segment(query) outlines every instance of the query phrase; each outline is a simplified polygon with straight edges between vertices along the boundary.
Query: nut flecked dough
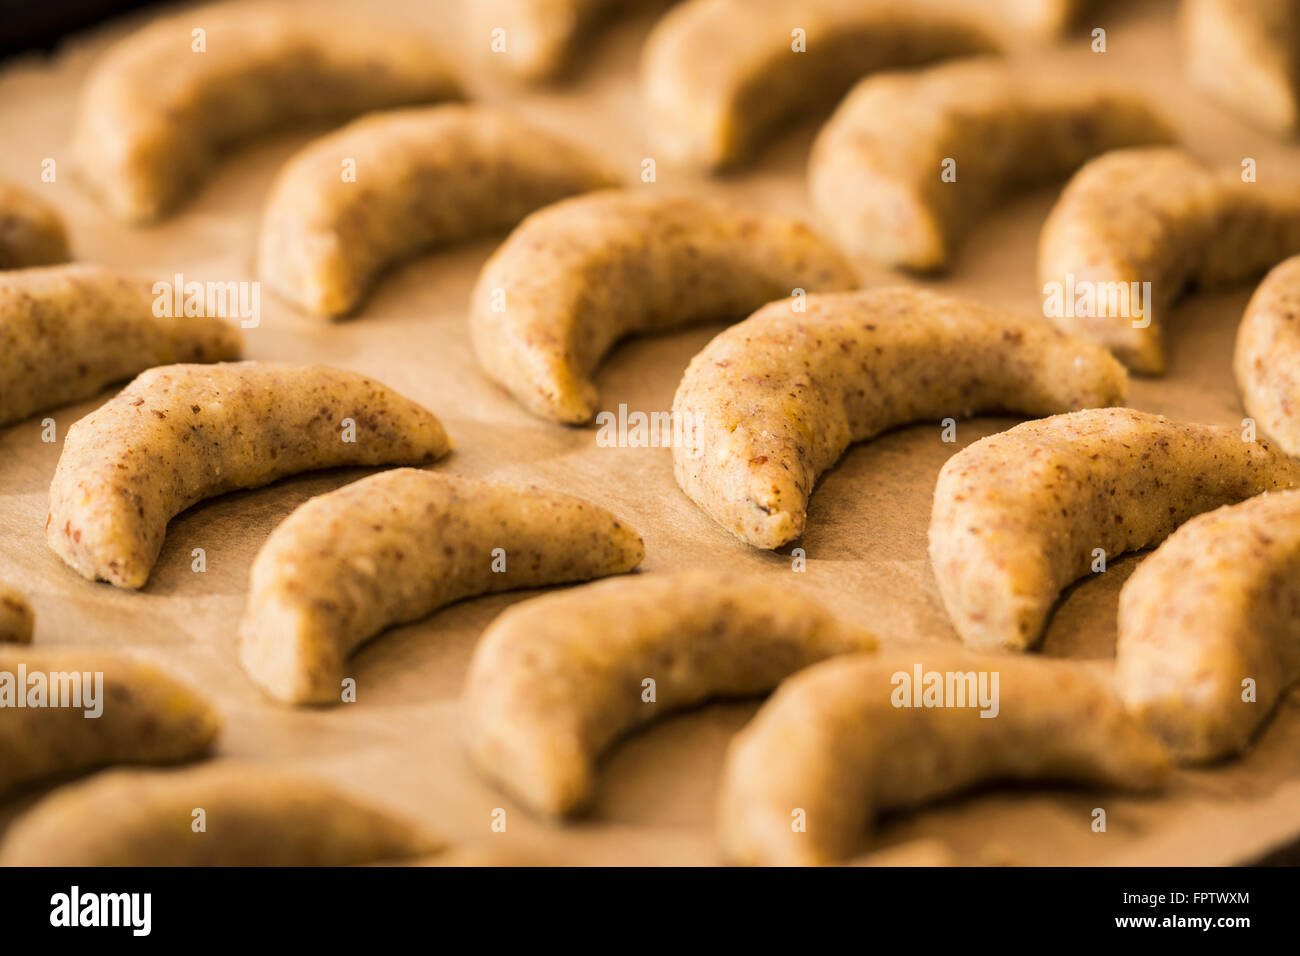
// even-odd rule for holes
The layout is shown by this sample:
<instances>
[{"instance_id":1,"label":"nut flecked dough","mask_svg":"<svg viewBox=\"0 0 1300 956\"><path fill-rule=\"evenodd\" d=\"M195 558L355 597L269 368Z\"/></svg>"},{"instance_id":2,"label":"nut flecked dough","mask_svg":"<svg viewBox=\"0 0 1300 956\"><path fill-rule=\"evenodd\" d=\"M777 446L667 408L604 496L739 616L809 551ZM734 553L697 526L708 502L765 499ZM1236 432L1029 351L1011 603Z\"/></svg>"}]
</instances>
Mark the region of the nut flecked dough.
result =
<instances>
[{"instance_id":1,"label":"nut flecked dough","mask_svg":"<svg viewBox=\"0 0 1300 956\"><path fill-rule=\"evenodd\" d=\"M51 486L46 535L50 547L81 576L126 588L142 588L160 552L169 520L200 500L235 490L258 487L299 472L333 467L431 463L451 448L442 424L432 413L384 385L355 372L321 366L297 366L263 361L206 365L170 365L147 370L111 400L70 427Z\"/></svg>"},{"instance_id":2,"label":"nut flecked dough","mask_svg":"<svg viewBox=\"0 0 1300 956\"><path fill-rule=\"evenodd\" d=\"M156 316L154 308L157 297L149 280L130 277L100 266L75 264L0 273L0 427L36 413L95 396L109 384L124 380L157 365L213 362L239 359L242 349L240 330L221 318L205 316Z\"/></svg>"},{"instance_id":3,"label":"nut flecked dough","mask_svg":"<svg viewBox=\"0 0 1300 956\"><path fill-rule=\"evenodd\" d=\"M394 469L350 484L302 504L272 532L253 563L248 599L238 634L240 660L249 676L270 696L289 703L339 703L347 658L355 649L390 626L423 618L445 605L476 595L585 580L633 570L645 554L638 534L605 509L576 496L531 487L481 481L411 469Z\"/></svg>"},{"instance_id":4,"label":"nut flecked dough","mask_svg":"<svg viewBox=\"0 0 1300 956\"><path fill-rule=\"evenodd\" d=\"M624 734L669 714L716 699L751 697L766 693L794 671L836 654L871 651L878 643L869 631L836 618L809 592L794 587L773 588L768 578L696 570L604 581L523 602L500 614L479 639L463 696L464 737L478 769L534 812L553 817L578 812L593 796L598 756Z\"/></svg>"},{"instance_id":5,"label":"nut flecked dough","mask_svg":"<svg viewBox=\"0 0 1300 956\"><path fill-rule=\"evenodd\" d=\"M1274 267L1257 288L1246 309L1237 333L1234 363L1236 380L1245 410L1258 424L1261 430L1290 455L1300 455L1300 328L1300 258L1299 254Z\"/></svg>"},{"instance_id":6,"label":"nut flecked dough","mask_svg":"<svg viewBox=\"0 0 1300 956\"><path fill-rule=\"evenodd\" d=\"M1300 464L1264 442L1249 440L1239 428L1186 423L1131 409L1109 408L1075 412L1025 423L972 444L949 459L937 480L929 534L931 564L951 621L964 643L981 650L1023 651L1038 643L1062 588L1088 573L1100 557L1107 562L1126 552L1154 546L1194 515L1268 491L1300 486Z\"/></svg>"}]
</instances>

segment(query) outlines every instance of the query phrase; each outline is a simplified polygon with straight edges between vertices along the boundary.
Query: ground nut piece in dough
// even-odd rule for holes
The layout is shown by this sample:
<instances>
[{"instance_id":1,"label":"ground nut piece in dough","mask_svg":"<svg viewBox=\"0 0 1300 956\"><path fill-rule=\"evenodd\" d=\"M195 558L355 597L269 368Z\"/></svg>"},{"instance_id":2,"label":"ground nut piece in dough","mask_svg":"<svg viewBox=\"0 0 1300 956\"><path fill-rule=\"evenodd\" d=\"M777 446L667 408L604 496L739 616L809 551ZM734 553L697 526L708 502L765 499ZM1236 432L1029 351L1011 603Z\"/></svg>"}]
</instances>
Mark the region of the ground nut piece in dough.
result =
<instances>
[{"instance_id":1,"label":"ground nut piece in dough","mask_svg":"<svg viewBox=\"0 0 1300 956\"><path fill-rule=\"evenodd\" d=\"M23 593L0 581L0 644L9 643L26 644L31 643L34 625L34 612Z\"/></svg>"},{"instance_id":2,"label":"ground nut piece in dough","mask_svg":"<svg viewBox=\"0 0 1300 956\"><path fill-rule=\"evenodd\" d=\"M838 657L810 667L785 681L729 746L723 773L717 815L721 851L731 862L754 865L823 865L845 860L856 854L874 819L883 812L922 804L993 781L1072 783L1102 788L1145 790L1157 788L1167 776L1168 757L1161 745L1127 714L1107 682L1076 661L976 656L934 648ZM912 679L917 671L969 676L952 687L974 700L982 676L996 706L996 717L984 719L993 710L945 699L946 706L899 706L909 689L896 674ZM803 830L793 826L795 811L802 811Z\"/></svg>"},{"instance_id":3,"label":"ground nut piece in dough","mask_svg":"<svg viewBox=\"0 0 1300 956\"><path fill-rule=\"evenodd\" d=\"M224 762L171 771L114 770L56 791L12 824L0 846L0 866L339 866L411 858L439 851L445 843L422 827L367 804L317 778L257 765ZM195 809L203 809L204 831L194 830Z\"/></svg>"},{"instance_id":4,"label":"ground nut piece in dough","mask_svg":"<svg viewBox=\"0 0 1300 956\"><path fill-rule=\"evenodd\" d=\"M773 587L770 579L696 570L605 581L524 602L502 613L482 635L470 668L463 703L467 747L478 768L526 806L542 815L559 816L580 810L593 794L598 756L619 737L662 716L718 698L750 697L766 693L793 672L834 654L874 650L876 639L864 629L835 618L807 590ZM647 679L653 681L653 700L647 700Z\"/></svg>"},{"instance_id":5,"label":"ground nut piece in dough","mask_svg":"<svg viewBox=\"0 0 1300 956\"><path fill-rule=\"evenodd\" d=\"M208 702L152 664L117 655L60 649L52 650L0 645L0 698L6 701L0 713L0 797L38 782L116 763L171 763L199 758L209 752L221 726L218 715ZM46 706L19 706L5 695L23 694L30 703L38 672L43 675ZM66 676L57 689L59 701L70 706L48 706L56 692L48 676L52 673ZM102 685L95 681L94 674L102 674ZM100 716L86 716L99 708ZM25 672L26 683L17 678Z\"/></svg>"},{"instance_id":6,"label":"ground nut piece in dough","mask_svg":"<svg viewBox=\"0 0 1300 956\"><path fill-rule=\"evenodd\" d=\"M1101 551L1108 562L1123 553L1155 545L1194 515L1271 490L1300 486L1300 465L1263 441L1245 440L1240 428L1191 424L1125 408L1088 410L1029 422L974 443L952 457L941 471L936 487L929 535L931 560L942 598L956 631L968 645L987 650L1025 650L1038 642L1062 588L1090 572Z\"/></svg>"},{"instance_id":7,"label":"ground nut piece in dough","mask_svg":"<svg viewBox=\"0 0 1300 956\"><path fill-rule=\"evenodd\" d=\"M176 365L154 368L137 377L120 394L70 427L51 486L46 532L49 546L82 576L128 588L142 588L161 549L168 521L198 501L234 490L257 487L298 472L332 467L431 463L451 448L442 424L432 413L378 382L354 372L327 367L245 362L210 365Z\"/></svg>"},{"instance_id":8,"label":"ground nut piece in dough","mask_svg":"<svg viewBox=\"0 0 1300 956\"><path fill-rule=\"evenodd\" d=\"M1044 224L1040 238L1038 270L1046 302L1045 311L1058 326L1104 345L1131 369L1147 375L1164 372L1163 312L1186 287L1223 285L1245 281L1300 251L1300 179L1289 182L1242 182L1240 168L1211 172L1178 149L1115 150L1086 164L1070 181ZM1132 290L1142 291L1142 283L1151 283L1140 310L1133 305ZM1079 308L1079 296L1086 290L1094 291L1099 304ZM1060 302L1052 303L1049 287L1062 291Z\"/></svg>"},{"instance_id":9,"label":"ground nut piece in dough","mask_svg":"<svg viewBox=\"0 0 1300 956\"><path fill-rule=\"evenodd\" d=\"M1126 372L1106 351L1080 338L1063 335L1044 323L923 290L895 287L854 293L807 296L800 313L790 300L771 303L743 322L721 333L692 360L675 395L673 409L684 438L673 446L676 479L687 495L726 529L757 548L776 548L800 536L804 530L808 503L818 477L833 465L850 445L906 423L1001 410L1036 415L1123 402L1126 389Z\"/></svg>"},{"instance_id":10,"label":"ground nut piece in dough","mask_svg":"<svg viewBox=\"0 0 1300 956\"><path fill-rule=\"evenodd\" d=\"M394 469L351 484L303 504L270 535L252 566L249 598L239 630L240 659L249 676L272 697L291 703L338 703L348 655L390 625L417 620L452 602L486 593L578 581L633 570L645 554L638 534L605 509L578 497L531 487L485 482L410 469Z\"/></svg>"},{"instance_id":11,"label":"ground nut piece in dough","mask_svg":"<svg viewBox=\"0 0 1300 956\"><path fill-rule=\"evenodd\" d=\"M1300 455L1300 327L1300 256L1295 256L1275 267L1257 289L1246 309L1237 334L1235 358L1235 375L1245 409L1264 432L1290 455Z\"/></svg>"},{"instance_id":12,"label":"ground nut piece in dough","mask_svg":"<svg viewBox=\"0 0 1300 956\"><path fill-rule=\"evenodd\" d=\"M957 241L974 223L1008 195L1065 177L1094 155L1121 147L1172 142L1172 129L1137 95L1111 85L1083 84L1048 71L1015 68L998 59L979 59L943 64L919 71L881 74L864 79L839 106L815 142L807 170L813 203L843 251L864 254L892 265L927 270L945 267ZM945 163L951 163L955 181L944 179Z\"/></svg>"},{"instance_id":13,"label":"ground nut piece in dough","mask_svg":"<svg viewBox=\"0 0 1300 956\"><path fill-rule=\"evenodd\" d=\"M1262 495L1194 518L1171 535L1126 582L1120 596L1116 669L1120 693L1127 706L1160 736L1180 758L1197 761L1228 757L1245 750L1287 690L1300 679L1300 490Z\"/></svg>"},{"instance_id":14,"label":"ground nut piece in dough","mask_svg":"<svg viewBox=\"0 0 1300 956\"><path fill-rule=\"evenodd\" d=\"M157 317L153 310L156 298L149 280L129 277L99 266L77 264L0 273L0 427L41 411L92 397L111 383L121 381L154 366L185 362L199 363L238 359L243 348L238 328L217 317Z\"/></svg>"},{"instance_id":15,"label":"ground nut piece in dough","mask_svg":"<svg viewBox=\"0 0 1300 956\"><path fill-rule=\"evenodd\" d=\"M351 312L383 269L439 243L507 229L534 210L571 195L613 185L615 178L576 146L505 112L482 106L446 105L371 114L308 144L287 162L279 173L264 211L259 242L259 274L274 290L314 315L337 316ZM347 159L355 164L356 180L344 180L340 165Z\"/></svg>"},{"instance_id":16,"label":"ground nut piece in dough","mask_svg":"<svg viewBox=\"0 0 1300 956\"><path fill-rule=\"evenodd\" d=\"M201 7L156 21L119 42L102 56L87 79L79 109L73 144L79 172L99 194L115 217L135 224L155 220L171 212L207 173L220 151L240 141L297 122L353 115L375 109L459 97L459 89L436 47L418 32L341 18L335 13L307 13L301 7L265 3ZM203 29L204 51L196 51L193 31Z\"/></svg>"},{"instance_id":17,"label":"ground nut piece in dough","mask_svg":"<svg viewBox=\"0 0 1300 956\"><path fill-rule=\"evenodd\" d=\"M609 348L621 338L632 333L658 332L701 321L739 318L766 302L801 291L835 291L856 287L856 275L839 254L799 220L756 213L730 202L624 191L605 191L560 202L528 217L483 267L473 296L470 325L481 369L534 414L562 423L583 424L597 412L599 396L589 376Z\"/></svg>"},{"instance_id":18,"label":"ground nut piece in dough","mask_svg":"<svg viewBox=\"0 0 1300 956\"><path fill-rule=\"evenodd\" d=\"M0 270L36 267L64 262L71 256L63 219L56 210L27 190L7 181L0 181Z\"/></svg>"},{"instance_id":19,"label":"ground nut piece in dough","mask_svg":"<svg viewBox=\"0 0 1300 956\"><path fill-rule=\"evenodd\" d=\"M1190 80L1250 122L1283 135L1295 134L1300 126L1300 1L1284 0L1180 0L1180 15L1185 59Z\"/></svg>"}]
</instances>

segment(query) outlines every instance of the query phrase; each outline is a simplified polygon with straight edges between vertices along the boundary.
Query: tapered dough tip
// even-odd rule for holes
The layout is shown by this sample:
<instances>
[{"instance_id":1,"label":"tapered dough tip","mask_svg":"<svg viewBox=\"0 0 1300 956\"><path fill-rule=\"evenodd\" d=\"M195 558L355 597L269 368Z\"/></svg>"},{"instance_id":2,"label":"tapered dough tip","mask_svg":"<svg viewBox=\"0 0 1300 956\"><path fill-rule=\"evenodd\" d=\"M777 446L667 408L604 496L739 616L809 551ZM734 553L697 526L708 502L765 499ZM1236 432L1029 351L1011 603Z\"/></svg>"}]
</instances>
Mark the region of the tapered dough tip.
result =
<instances>
[{"instance_id":1,"label":"tapered dough tip","mask_svg":"<svg viewBox=\"0 0 1300 956\"><path fill-rule=\"evenodd\" d=\"M237 632L237 646L240 662L247 674L268 696L283 703L300 704L329 704L341 700L345 661L338 650L313 639L313 634L320 626L312 609L287 601L273 598L261 605L256 619L244 618ZM275 634L275 639L265 639L268 634Z\"/></svg>"}]
</instances>

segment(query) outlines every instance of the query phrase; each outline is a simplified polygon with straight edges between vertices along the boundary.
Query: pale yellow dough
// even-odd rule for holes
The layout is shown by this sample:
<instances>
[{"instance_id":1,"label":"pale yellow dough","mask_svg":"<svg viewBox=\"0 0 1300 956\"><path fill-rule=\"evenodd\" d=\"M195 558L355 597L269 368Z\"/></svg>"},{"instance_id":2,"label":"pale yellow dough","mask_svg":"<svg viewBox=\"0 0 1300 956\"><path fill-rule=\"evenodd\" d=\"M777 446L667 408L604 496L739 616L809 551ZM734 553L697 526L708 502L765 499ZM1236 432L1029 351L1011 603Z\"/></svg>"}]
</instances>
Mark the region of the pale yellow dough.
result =
<instances>
[{"instance_id":1,"label":"pale yellow dough","mask_svg":"<svg viewBox=\"0 0 1300 956\"><path fill-rule=\"evenodd\" d=\"M169 771L118 770L104 772L87 781L58 790L13 823L0 844L0 866L340 866L419 857L442 849L444 842L421 826L362 802L322 780L258 765L223 762L195 768ZM202 810L203 829L196 829L196 810Z\"/></svg>"},{"instance_id":2,"label":"pale yellow dough","mask_svg":"<svg viewBox=\"0 0 1300 956\"><path fill-rule=\"evenodd\" d=\"M1180 25L1189 79L1229 109L1255 124L1282 135L1294 135L1300 128L1300 3L1295 0L1180 0Z\"/></svg>"},{"instance_id":3,"label":"pale yellow dough","mask_svg":"<svg viewBox=\"0 0 1300 956\"><path fill-rule=\"evenodd\" d=\"M1040 321L918 289L897 287L772 302L743 322L721 333L691 361L672 404L684 438L673 447L676 480L689 497L726 529L757 548L777 548L803 534L809 500L818 477L833 465L849 446L905 423L999 411L1038 415L1123 402L1127 383L1123 368L1102 349L1080 338L1063 335Z\"/></svg>"},{"instance_id":4,"label":"pale yellow dough","mask_svg":"<svg viewBox=\"0 0 1300 956\"><path fill-rule=\"evenodd\" d=\"M1289 688L1300 681L1300 496L1300 490L1262 495L1194 518L1171 535L1126 582L1120 596L1116 668L1120 693L1129 709L1157 732L1180 758L1193 761L1215 760L1243 752Z\"/></svg>"},{"instance_id":5,"label":"pale yellow dough","mask_svg":"<svg viewBox=\"0 0 1300 956\"><path fill-rule=\"evenodd\" d=\"M194 190L226 147L292 123L349 116L375 109L459 97L459 87L435 45L418 31L339 17L337 13L314 14L294 5L264 3L201 7L157 21L123 39L102 56L85 83L76 121L73 146L79 172L116 218L133 223L151 222L169 214Z\"/></svg>"},{"instance_id":6,"label":"pale yellow dough","mask_svg":"<svg viewBox=\"0 0 1300 956\"><path fill-rule=\"evenodd\" d=\"M718 698L751 697L766 693L792 672L835 654L873 650L877 642L867 630L836 619L811 594L795 586L773 588L770 581L706 569L606 581L527 601L501 614L483 634L472 661L463 700L465 736L470 753L481 772L534 812L551 817L576 813L592 798L599 755L627 732L667 715Z\"/></svg>"},{"instance_id":7,"label":"pale yellow dough","mask_svg":"<svg viewBox=\"0 0 1300 956\"><path fill-rule=\"evenodd\" d=\"M614 176L575 146L506 112L483 106L446 105L371 114L306 145L279 172L263 214L259 244L259 272L264 282L287 299L312 314L334 317L351 312L383 270L434 245L507 229L534 210L571 195L614 185ZM345 178L344 161L352 163L354 178Z\"/></svg>"},{"instance_id":8,"label":"pale yellow dough","mask_svg":"<svg viewBox=\"0 0 1300 956\"><path fill-rule=\"evenodd\" d=\"M69 428L51 486L46 532L49 546L80 575L126 588L142 588L161 549L168 521L198 501L234 490L257 487L298 472L332 467L430 463L449 451L450 442L439 420L429 411L378 382L354 372L326 367L245 362L157 367L142 374L114 398Z\"/></svg>"},{"instance_id":9,"label":"pale yellow dough","mask_svg":"<svg viewBox=\"0 0 1300 956\"><path fill-rule=\"evenodd\" d=\"M292 703L339 703L347 658L356 648L391 625L419 619L452 602L485 593L578 581L628 571L639 565L645 550L638 534L605 509L578 497L532 487L486 482L410 469L392 469L304 503L271 534L252 565L248 603L238 633L240 660L250 677L273 698Z\"/></svg>"},{"instance_id":10,"label":"pale yellow dough","mask_svg":"<svg viewBox=\"0 0 1300 956\"><path fill-rule=\"evenodd\" d=\"M0 644L29 644L32 640L35 616L30 604L23 593L10 585L0 582Z\"/></svg>"},{"instance_id":11,"label":"pale yellow dough","mask_svg":"<svg viewBox=\"0 0 1300 956\"><path fill-rule=\"evenodd\" d=\"M95 396L106 387L155 366L182 362L203 363L240 358L242 337L236 326L218 317L155 316L153 284L147 279L131 277L100 266L73 264L0 273L0 426L19 421L36 413Z\"/></svg>"},{"instance_id":12,"label":"pale yellow dough","mask_svg":"<svg viewBox=\"0 0 1300 956\"><path fill-rule=\"evenodd\" d=\"M1238 330L1234 362L1236 379L1245 410L1257 423L1260 429L1290 455L1300 455L1300 328L1300 256L1294 256L1275 267L1258 287L1247 307Z\"/></svg>"},{"instance_id":13,"label":"pale yellow dough","mask_svg":"<svg viewBox=\"0 0 1300 956\"><path fill-rule=\"evenodd\" d=\"M219 715L205 699L152 664L113 654L62 649L52 650L0 645L0 674L6 675L18 693L30 698L33 674L41 673L47 689L45 703L53 701L49 674L67 675L68 683L59 682L59 701L75 706L16 707L11 700L0 712L0 797L45 781L116 763L172 763L200 758L210 750L220 729ZM98 717L88 717L96 674L102 674ZM75 699L72 688L79 688L89 672L93 688ZM25 668L29 686L23 687L18 680L20 666Z\"/></svg>"},{"instance_id":14,"label":"pale yellow dough","mask_svg":"<svg viewBox=\"0 0 1300 956\"><path fill-rule=\"evenodd\" d=\"M0 270L26 268L62 263L71 257L64 221L57 210L27 190L11 182L0 180Z\"/></svg>"},{"instance_id":15,"label":"pale yellow dough","mask_svg":"<svg viewBox=\"0 0 1300 956\"><path fill-rule=\"evenodd\" d=\"M1151 790L1163 784L1169 760L1161 745L1125 712L1108 683L1077 662L1035 658L981 657L933 648L839 657L810 667L784 682L730 745L724 767L717 815L719 839L724 856L732 862L753 865L822 865L845 861L857 852L876 816L886 811L910 807L996 781L1070 783L1104 789ZM984 719L978 707L895 707L896 673L913 677L917 664L926 672L962 674L998 676L997 717ZM796 829L796 811L802 811L803 830Z\"/></svg>"},{"instance_id":16,"label":"pale yellow dough","mask_svg":"<svg viewBox=\"0 0 1300 956\"><path fill-rule=\"evenodd\" d=\"M1172 130L1140 96L1110 85L1082 84L1050 71L1015 68L1000 60L978 59L939 65L921 71L880 74L863 80L840 105L818 136L810 156L808 174L812 201L829 232L845 252L860 253L890 265L928 271L945 267L958 241L986 213L1014 193L1064 178L1091 157L1115 148L1172 142Z\"/></svg>"},{"instance_id":17,"label":"pale yellow dough","mask_svg":"<svg viewBox=\"0 0 1300 956\"><path fill-rule=\"evenodd\" d=\"M738 319L766 302L801 291L833 291L857 287L857 277L838 252L799 220L753 212L729 202L661 194L653 188L647 191L604 191L560 202L528 217L483 267L473 294L469 324L481 369L535 415L568 424L586 424L598 411L599 395L590 376L608 349L627 334L665 331L695 322Z\"/></svg>"},{"instance_id":18,"label":"pale yellow dough","mask_svg":"<svg viewBox=\"0 0 1300 956\"><path fill-rule=\"evenodd\" d=\"M1045 222L1040 237L1038 263L1040 291L1074 289L1072 310L1052 308L1052 319L1064 330L1083 335L1107 347L1133 371L1152 375L1164 372L1164 312L1188 286L1213 287L1249 280L1300 250L1300 178L1270 177L1269 181L1243 182L1240 167L1212 172L1178 149L1115 150L1086 164L1071 180ZM1082 295L1092 289L1098 301L1090 306ZM1143 294L1143 283L1150 283L1149 296ZM1133 307L1135 290L1142 308Z\"/></svg>"},{"instance_id":19,"label":"pale yellow dough","mask_svg":"<svg viewBox=\"0 0 1300 956\"><path fill-rule=\"evenodd\" d=\"M1261 441L1246 441L1240 428L1185 423L1130 409L1111 408L1077 412L1029 422L972 444L947 461L936 484L929 535L931 560L942 598L956 631L967 644L982 650L1024 651L1037 643L1063 587L1124 553L1156 545L1194 515L1271 490L1300 486L1300 464Z\"/></svg>"}]
</instances>

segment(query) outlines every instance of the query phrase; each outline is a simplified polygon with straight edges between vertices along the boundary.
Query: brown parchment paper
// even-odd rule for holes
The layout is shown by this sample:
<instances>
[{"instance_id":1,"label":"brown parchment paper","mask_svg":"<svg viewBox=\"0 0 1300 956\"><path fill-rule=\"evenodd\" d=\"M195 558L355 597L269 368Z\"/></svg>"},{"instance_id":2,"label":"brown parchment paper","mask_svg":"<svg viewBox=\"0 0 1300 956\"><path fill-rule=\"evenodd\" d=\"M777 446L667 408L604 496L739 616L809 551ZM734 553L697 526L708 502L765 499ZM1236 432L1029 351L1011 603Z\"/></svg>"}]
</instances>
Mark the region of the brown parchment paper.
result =
<instances>
[{"instance_id":1,"label":"brown parchment paper","mask_svg":"<svg viewBox=\"0 0 1300 956\"><path fill-rule=\"evenodd\" d=\"M41 442L40 416L0 431L0 577L24 588L37 609L37 644L117 649L161 663L211 696L225 716L218 754L316 772L395 811L421 818L476 858L572 864L710 864L718 862L711 823L723 749L758 704L719 704L665 721L618 746L604 764L591 817L563 828L541 824L477 777L457 744L457 698L477 636L495 615L530 592L473 599L376 639L353 660L359 701L323 710L286 708L266 701L236 665L234 635L252 558L271 529L303 501L366 474L360 470L311 474L202 503L174 520L148 586L136 594L86 582L65 567L43 542L48 488L61 444ZM594 430L570 429L534 419L480 376L471 353L465 315L471 284L499 238L447 248L393 271L349 322L331 326L295 313L263 289L261 327L245 332L249 358L339 365L374 376L437 412L458 445L441 469L476 477L531 482L587 496L625 518L645 536L647 573L694 566L735 568L789 581L790 555L754 551L722 531L678 491L668 450L597 447ZM871 842L880 863L1217 864L1250 861L1300 836L1300 694L1290 695L1250 755L1223 767L1179 773L1166 794L1156 799L1067 790L994 789L888 819ZM75 96L90 64L107 44L151 13L71 41L51 59L27 57L0 68L0 172L54 202L69 222L75 256L160 277L251 281L259 210L278 165L320 129L279 133L234 151L177 217L151 229L128 228L111 221L77 183L69 150ZM889 642L954 642L926 556L926 534L934 479L949 454L1015 422L984 418L958 424L956 445L942 443L937 424L905 428L852 450L820 484L809 510L804 583L844 614L861 616ZM463 36L450 2L353 3L362 16L400 18L438 36L467 69L476 96L512 107L618 163L634 188L712 191L770 210L809 216L802 167L820 116L797 123L749 170L711 182L659 164L656 184L639 184L641 159L655 155L642 134L635 68L640 45L655 13L643 9L584 44L581 66L567 85L525 92L491 78L466 50L489 39ZM1234 167L1253 156L1262 182L1288 166L1300 172L1300 150L1243 125L1186 85L1180 73L1171 2L1105 4L1067 44L1022 55L1069 74L1127 79L1164 107L1195 154ZM1129 403L1138 408L1202 422L1239 423L1243 415L1230 371L1233 337L1250 288L1189 298L1170 313L1170 372L1160 380L1134 380ZM949 274L929 285L1030 314L1042 314L1035 273L1036 235L1057 191L1050 189L1012 201L989 216L963 244ZM722 326L708 326L630 342L616 349L596 376L606 409L667 410L685 364ZM1041 653L1111 666L1117 593L1142 556L1128 556L1070 590L1053 619ZM59 439L103 398L54 411ZM1107 52L1090 52L1088 34L1095 25L1107 29ZM864 282L910 281L862 263ZM1108 832L1091 832L1091 810L1100 805L1108 814ZM2 825L40 794L0 806ZM191 571L191 549L205 549L207 572ZM40 182L44 158L56 160L57 182ZM507 809L505 833L491 831L493 809ZM304 15L328 16L329 5L310 2Z\"/></svg>"}]
</instances>

